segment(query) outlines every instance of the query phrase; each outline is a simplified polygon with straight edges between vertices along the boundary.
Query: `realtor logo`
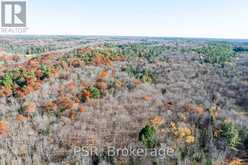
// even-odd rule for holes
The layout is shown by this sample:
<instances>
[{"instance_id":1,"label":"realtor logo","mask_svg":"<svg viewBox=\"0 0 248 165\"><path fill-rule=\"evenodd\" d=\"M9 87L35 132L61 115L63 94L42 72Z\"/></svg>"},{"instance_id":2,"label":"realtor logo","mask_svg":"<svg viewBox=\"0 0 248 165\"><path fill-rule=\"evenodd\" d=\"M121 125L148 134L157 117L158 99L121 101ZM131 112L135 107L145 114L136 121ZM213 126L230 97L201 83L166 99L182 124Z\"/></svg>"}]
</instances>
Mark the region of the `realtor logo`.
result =
<instances>
[{"instance_id":1,"label":"realtor logo","mask_svg":"<svg viewBox=\"0 0 248 165\"><path fill-rule=\"evenodd\" d=\"M2 1L1 4L1 21L2 27L25 27L26 25L26 2L24 1Z\"/></svg>"}]
</instances>

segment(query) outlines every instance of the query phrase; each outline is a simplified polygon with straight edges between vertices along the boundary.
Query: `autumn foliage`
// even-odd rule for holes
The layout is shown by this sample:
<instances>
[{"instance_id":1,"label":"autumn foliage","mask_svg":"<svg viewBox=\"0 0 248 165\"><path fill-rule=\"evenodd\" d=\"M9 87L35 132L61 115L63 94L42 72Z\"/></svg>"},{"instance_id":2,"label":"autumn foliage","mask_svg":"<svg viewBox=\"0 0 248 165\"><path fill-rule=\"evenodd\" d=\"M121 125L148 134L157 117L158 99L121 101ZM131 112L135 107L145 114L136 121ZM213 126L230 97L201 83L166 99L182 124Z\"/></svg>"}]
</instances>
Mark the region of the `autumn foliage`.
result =
<instances>
[{"instance_id":1,"label":"autumn foliage","mask_svg":"<svg viewBox=\"0 0 248 165\"><path fill-rule=\"evenodd\" d=\"M0 121L0 136L6 135L7 134L9 130L6 122L4 121Z\"/></svg>"}]
</instances>

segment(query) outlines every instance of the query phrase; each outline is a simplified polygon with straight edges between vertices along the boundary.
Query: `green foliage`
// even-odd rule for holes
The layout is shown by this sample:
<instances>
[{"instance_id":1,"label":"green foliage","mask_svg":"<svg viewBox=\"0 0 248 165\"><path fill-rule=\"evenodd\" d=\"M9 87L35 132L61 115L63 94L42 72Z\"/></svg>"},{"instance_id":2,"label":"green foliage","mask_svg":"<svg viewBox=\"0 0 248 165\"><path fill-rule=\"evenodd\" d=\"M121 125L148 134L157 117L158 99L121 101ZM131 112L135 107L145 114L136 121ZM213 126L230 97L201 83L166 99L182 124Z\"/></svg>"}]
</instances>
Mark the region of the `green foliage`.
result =
<instances>
[{"instance_id":1,"label":"green foliage","mask_svg":"<svg viewBox=\"0 0 248 165\"><path fill-rule=\"evenodd\" d=\"M99 54L103 55L109 59L112 59L118 56L125 56L129 58L130 59L137 58L137 57L146 59L147 61L152 62L164 52L168 50L168 47L167 47L163 45L155 45L151 44L139 43L126 44L118 45L111 43L105 43L103 47L100 47L96 49L83 52L78 51L74 52L75 56L81 58L86 64L90 64L96 55Z\"/></svg>"},{"instance_id":2,"label":"green foliage","mask_svg":"<svg viewBox=\"0 0 248 165\"><path fill-rule=\"evenodd\" d=\"M155 147L156 143L156 130L153 126L147 125L144 128L143 127L139 133L139 141L142 142L143 145L148 148L152 148Z\"/></svg>"},{"instance_id":3,"label":"green foliage","mask_svg":"<svg viewBox=\"0 0 248 165\"><path fill-rule=\"evenodd\" d=\"M79 50L75 50L73 53L75 57L79 58L83 61L84 61L85 64L89 64L93 61L97 54L99 54L99 53L98 49L86 50L85 48L85 51Z\"/></svg>"},{"instance_id":4,"label":"green foliage","mask_svg":"<svg viewBox=\"0 0 248 165\"><path fill-rule=\"evenodd\" d=\"M114 46L110 46L112 47L105 47L101 49L98 49L96 50L98 54L102 54L103 55L109 59L111 59L111 60L115 57L120 56L118 55L122 55L122 53L120 49Z\"/></svg>"},{"instance_id":5,"label":"green foliage","mask_svg":"<svg viewBox=\"0 0 248 165\"><path fill-rule=\"evenodd\" d=\"M4 86L8 88L11 88L15 86L16 85L22 88L26 87L27 85L26 79L31 78L35 78L35 72L33 71L27 71L23 69L18 68L12 71L8 71L7 74L6 72L0 81L0 83L3 87Z\"/></svg>"},{"instance_id":6,"label":"green foliage","mask_svg":"<svg viewBox=\"0 0 248 165\"><path fill-rule=\"evenodd\" d=\"M75 56L79 58L85 62L85 64L90 64L94 59L97 55L103 55L103 56L108 58L109 59L113 59L113 58L118 56L121 55L121 52L119 48L115 47L106 47L108 46L112 46L106 44L106 46L102 48L97 48L92 50L88 50L84 52L82 52L78 51L74 52Z\"/></svg>"},{"instance_id":7,"label":"green foliage","mask_svg":"<svg viewBox=\"0 0 248 165\"><path fill-rule=\"evenodd\" d=\"M6 72L8 73L5 73L3 77L0 81L0 84L7 88L12 88L14 84L13 78L13 74L10 72Z\"/></svg>"},{"instance_id":8,"label":"green foliage","mask_svg":"<svg viewBox=\"0 0 248 165\"><path fill-rule=\"evenodd\" d=\"M208 46L196 49L194 50L202 56L203 60L203 62L214 64L219 64L223 65L226 62L231 61L229 60L233 57L234 53L231 47L227 45L220 45L215 44L211 45L208 45Z\"/></svg>"},{"instance_id":9,"label":"green foliage","mask_svg":"<svg viewBox=\"0 0 248 165\"><path fill-rule=\"evenodd\" d=\"M95 87L90 87L89 91L90 91L92 97L95 98L100 98L101 97L101 93L99 89Z\"/></svg>"},{"instance_id":10,"label":"green foliage","mask_svg":"<svg viewBox=\"0 0 248 165\"><path fill-rule=\"evenodd\" d=\"M239 130L236 128L235 124L234 124L231 122L224 122L222 125L221 131L220 133L221 137L225 139L230 147L234 149L235 149L235 148L240 142Z\"/></svg>"},{"instance_id":11,"label":"green foliage","mask_svg":"<svg viewBox=\"0 0 248 165\"><path fill-rule=\"evenodd\" d=\"M141 43L135 44L130 44L118 46L121 48L123 54L131 59L135 57L140 57L144 58L150 62L152 62L160 55L164 52L168 50L168 48L166 46L162 45L154 45Z\"/></svg>"},{"instance_id":12,"label":"green foliage","mask_svg":"<svg viewBox=\"0 0 248 165\"><path fill-rule=\"evenodd\" d=\"M17 69L13 71L12 71L14 79L15 85L16 83L19 87L24 88L27 86L27 82L26 79L34 79L35 77L35 72L34 70L30 71L27 71L23 69Z\"/></svg>"},{"instance_id":13,"label":"green foliage","mask_svg":"<svg viewBox=\"0 0 248 165\"><path fill-rule=\"evenodd\" d=\"M81 56L81 58L85 63L86 64L90 64L92 62L96 55L94 53L90 52L91 53L86 53L86 54Z\"/></svg>"},{"instance_id":14,"label":"green foliage","mask_svg":"<svg viewBox=\"0 0 248 165\"><path fill-rule=\"evenodd\" d=\"M42 72L42 76L41 79L49 78L51 74L51 69L47 66L43 64L42 65L41 63L40 68Z\"/></svg>"},{"instance_id":15,"label":"green foliage","mask_svg":"<svg viewBox=\"0 0 248 165\"><path fill-rule=\"evenodd\" d=\"M35 78L35 70L28 71L24 70L22 71L23 77L27 78L31 78L31 79Z\"/></svg>"},{"instance_id":16,"label":"green foliage","mask_svg":"<svg viewBox=\"0 0 248 165\"><path fill-rule=\"evenodd\" d=\"M130 76L134 76L135 78L140 80L146 83L151 83L155 82L155 77L152 72L144 68L136 67L131 66L133 65L127 65L127 68L126 66L125 70Z\"/></svg>"}]
</instances>

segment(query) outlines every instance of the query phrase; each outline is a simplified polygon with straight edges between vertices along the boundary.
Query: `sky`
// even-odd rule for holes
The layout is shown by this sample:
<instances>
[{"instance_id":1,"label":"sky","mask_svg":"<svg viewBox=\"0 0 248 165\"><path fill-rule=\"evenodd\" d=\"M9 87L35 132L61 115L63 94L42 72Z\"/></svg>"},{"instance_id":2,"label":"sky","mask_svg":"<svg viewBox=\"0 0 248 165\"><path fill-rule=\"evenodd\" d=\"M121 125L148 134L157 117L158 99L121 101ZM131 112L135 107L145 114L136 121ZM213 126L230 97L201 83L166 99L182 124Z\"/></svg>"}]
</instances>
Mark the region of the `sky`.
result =
<instances>
[{"instance_id":1,"label":"sky","mask_svg":"<svg viewBox=\"0 0 248 165\"><path fill-rule=\"evenodd\" d=\"M27 18L28 34L73 35L107 35L130 36L152 36L175 37L225 38L243 38L248 39L248 0L27 0Z\"/></svg>"}]
</instances>

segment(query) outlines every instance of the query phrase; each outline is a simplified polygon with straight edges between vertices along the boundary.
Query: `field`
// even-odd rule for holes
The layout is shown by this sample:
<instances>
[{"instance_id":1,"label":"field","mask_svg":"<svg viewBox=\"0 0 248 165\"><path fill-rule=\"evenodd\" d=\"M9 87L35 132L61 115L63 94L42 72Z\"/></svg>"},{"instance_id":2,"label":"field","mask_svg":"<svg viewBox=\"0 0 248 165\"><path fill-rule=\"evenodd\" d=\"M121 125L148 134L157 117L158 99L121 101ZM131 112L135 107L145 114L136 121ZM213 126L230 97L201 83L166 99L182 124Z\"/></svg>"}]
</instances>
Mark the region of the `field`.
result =
<instances>
[{"instance_id":1,"label":"field","mask_svg":"<svg viewBox=\"0 0 248 165\"><path fill-rule=\"evenodd\" d=\"M75 165L99 164L103 165L112 164L148 165L152 164L191 165L220 165L224 164L235 165L248 164L248 41L244 40L193 39L171 38L117 37L72 36L0 36L0 164L17 165L47 164L52 165L70 164ZM149 151L138 156L134 154L125 154L119 150L126 148ZM160 149L166 149L167 153L151 155ZM109 154L109 147L115 150ZM87 154L93 149L94 153Z\"/></svg>"}]
</instances>

